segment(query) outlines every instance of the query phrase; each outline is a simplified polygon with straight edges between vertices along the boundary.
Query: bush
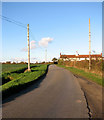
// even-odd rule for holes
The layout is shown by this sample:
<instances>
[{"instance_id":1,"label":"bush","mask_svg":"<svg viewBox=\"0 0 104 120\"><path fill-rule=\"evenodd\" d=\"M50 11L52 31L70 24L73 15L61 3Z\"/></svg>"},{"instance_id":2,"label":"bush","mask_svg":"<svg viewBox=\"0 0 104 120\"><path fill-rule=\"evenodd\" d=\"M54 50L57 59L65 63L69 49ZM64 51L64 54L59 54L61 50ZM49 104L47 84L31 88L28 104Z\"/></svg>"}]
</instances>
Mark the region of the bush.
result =
<instances>
[{"instance_id":1,"label":"bush","mask_svg":"<svg viewBox=\"0 0 104 120\"><path fill-rule=\"evenodd\" d=\"M88 70L89 68L89 61L88 60L76 61L67 61L59 60L58 64L72 67L75 67ZM100 60L91 60L91 70L96 72L99 73L100 72L101 73L103 69L104 72L104 61Z\"/></svg>"}]
</instances>

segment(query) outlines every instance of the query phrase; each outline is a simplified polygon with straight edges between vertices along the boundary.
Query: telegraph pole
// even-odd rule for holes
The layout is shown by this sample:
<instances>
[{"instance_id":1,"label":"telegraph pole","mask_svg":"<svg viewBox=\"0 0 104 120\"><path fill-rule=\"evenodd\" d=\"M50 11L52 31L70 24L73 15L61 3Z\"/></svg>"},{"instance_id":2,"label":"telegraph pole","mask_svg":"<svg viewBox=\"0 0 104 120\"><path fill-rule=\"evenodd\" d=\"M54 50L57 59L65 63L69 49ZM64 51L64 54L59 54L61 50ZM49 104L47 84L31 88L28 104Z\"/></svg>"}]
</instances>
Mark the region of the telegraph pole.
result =
<instances>
[{"instance_id":1,"label":"telegraph pole","mask_svg":"<svg viewBox=\"0 0 104 120\"><path fill-rule=\"evenodd\" d=\"M28 45L28 71L32 70L30 68L30 48L29 35L29 24L27 24L27 33Z\"/></svg>"},{"instance_id":2,"label":"telegraph pole","mask_svg":"<svg viewBox=\"0 0 104 120\"><path fill-rule=\"evenodd\" d=\"M45 54L45 62L47 62L47 49L46 47Z\"/></svg>"},{"instance_id":3,"label":"telegraph pole","mask_svg":"<svg viewBox=\"0 0 104 120\"><path fill-rule=\"evenodd\" d=\"M89 19L89 70L91 70L91 38L90 25L90 17Z\"/></svg>"}]
</instances>

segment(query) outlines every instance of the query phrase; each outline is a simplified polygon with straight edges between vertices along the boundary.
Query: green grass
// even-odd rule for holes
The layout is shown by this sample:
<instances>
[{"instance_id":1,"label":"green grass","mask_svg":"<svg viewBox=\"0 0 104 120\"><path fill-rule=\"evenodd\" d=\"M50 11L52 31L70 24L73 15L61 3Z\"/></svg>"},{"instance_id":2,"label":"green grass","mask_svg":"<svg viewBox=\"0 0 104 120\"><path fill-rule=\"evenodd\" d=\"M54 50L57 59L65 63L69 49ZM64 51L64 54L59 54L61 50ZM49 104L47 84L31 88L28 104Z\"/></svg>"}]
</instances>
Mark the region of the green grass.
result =
<instances>
[{"instance_id":1,"label":"green grass","mask_svg":"<svg viewBox=\"0 0 104 120\"><path fill-rule=\"evenodd\" d=\"M26 65L28 64L2 64L2 72L4 73L5 72L9 72L23 68L28 66Z\"/></svg>"},{"instance_id":2,"label":"green grass","mask_svg":"<svg viewBox=\"0 0 104 120\"><path fill-rule=\"evenodd\" d=\"M1 75L0 73L0 79L2 76L2 84L4 84L10 81L10 80L14 80L13 79L18 77L19 74L24 72L25 69L27 69L27 65L25 64L3 64L2 67L3 67L3 71ZM31 66L33 66L32 64ZM6 67L7 67L7 68L6 69Z\"/></svg>"},{"instance_id":3,"label":"green grass","mask_svg":"<svg viewBox=\"0 0 104 120\"><path fill-rule=\"evenodd\" d=\"M47 69L48 65L34 65L36 66L33 65L31 69L31 72L28 72L28 71L24 73L25 72L21 73L17 73L19 72L17 70L15 74L12 70L12 72L7 74L6 72L7 76L8 76L14 79L12 80L10 80L10 81L6 83L1 86L0 85L0 90L2 90L4 96L5 92L6 94L9 93L7 94L12 94L12 92L16 90L22 86L22 87L28 85L26 84L30 83L34 81L45 74Z\"/></svg>"},{"instance_id":4,"label":"green grass","mask_svg":"<svg viewBox=\"0 0 104 120\"><path fill-rule=\"evenodd\" d=\"M94 73L89 72L85 72L85 71L77 68L71 67L67 67L63 65L59 65L57 66L62 67L69 70L70 71L74 74L75 74L84 78L88 78L86 79L91 80L95 82L100 85L104 86L104 84L102 84L102 76L99 75Z\"/></svg>"}]
</instances>

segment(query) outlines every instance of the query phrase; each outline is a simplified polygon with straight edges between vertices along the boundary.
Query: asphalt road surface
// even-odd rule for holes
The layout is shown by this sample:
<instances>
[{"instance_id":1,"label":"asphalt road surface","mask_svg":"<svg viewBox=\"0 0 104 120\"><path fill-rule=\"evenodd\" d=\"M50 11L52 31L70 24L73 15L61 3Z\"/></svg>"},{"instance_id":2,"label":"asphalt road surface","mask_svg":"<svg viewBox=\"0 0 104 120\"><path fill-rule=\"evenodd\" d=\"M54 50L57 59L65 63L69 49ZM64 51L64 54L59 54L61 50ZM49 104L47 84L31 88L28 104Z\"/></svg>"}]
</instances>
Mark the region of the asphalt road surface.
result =
<instances>
[{"instance_id":1,"label":"asphalt road surface","mask_svg":"<svg viewBox=\"0 0 104 120\"><path fill-rule=\"evenodd\" d=\"M90 109L90 114L92 118L102 118L103 117L104 119L103 115L104 117L103 106L102 108L103 104L103 94L102 96L104 89L103 91L104 87L103 89L102 86L97 84L94 82L84 78L79 77L81 76L76 76L78 81L80 84L81 88L84 92L87 99L88 105Z\"/></svg>"},{"instance_id":2,"label":"asphalt road surface","mask_svg":"<svg viewBox=\"0 0 104 120\"><path fill-rule=\"evenodd\" d=\"M48 71L47 75L36 83L24 90L19 93L14 95L7 99L3 102L3 108L2 110L3 118L87 118L89 117L88 112L86 100L83 92L81 89L76 77L66 69L60 68L54 65L50 65Z\"/></svg>"}]
</instances>

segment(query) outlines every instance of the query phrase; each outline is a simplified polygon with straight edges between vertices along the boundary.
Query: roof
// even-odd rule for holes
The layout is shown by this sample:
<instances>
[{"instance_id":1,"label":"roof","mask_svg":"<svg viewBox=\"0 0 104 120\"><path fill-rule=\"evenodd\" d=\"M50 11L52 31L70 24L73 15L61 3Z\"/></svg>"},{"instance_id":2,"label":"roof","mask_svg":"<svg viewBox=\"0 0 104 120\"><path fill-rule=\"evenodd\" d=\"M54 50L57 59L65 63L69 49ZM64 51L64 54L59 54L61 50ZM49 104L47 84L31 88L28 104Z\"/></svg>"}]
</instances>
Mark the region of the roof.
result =
<instances>
[{"instance_id":1,"label":"roof","mask_svg":"<svg viewBox=\"0 0 104 120\"><path fill-rule=\"evenodd\" d=\"M60 55L60 58L89 58L89 55L77 55L79 56L73 55ZM93 58L100 57L101 59L102 55L100 54L94 54L90 56Z\"/></svg>"},{"instance_id":2,"label":"roof","mask_svg":"<svg viewBox=\"0 0 104 120\"><path fill-rule=\"evenodd\" d=\"M76 58L76 56L74 55L60 55L60 58Z\"/></svg>"}]
</instances>

